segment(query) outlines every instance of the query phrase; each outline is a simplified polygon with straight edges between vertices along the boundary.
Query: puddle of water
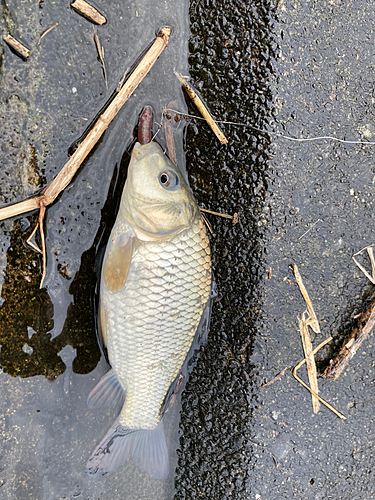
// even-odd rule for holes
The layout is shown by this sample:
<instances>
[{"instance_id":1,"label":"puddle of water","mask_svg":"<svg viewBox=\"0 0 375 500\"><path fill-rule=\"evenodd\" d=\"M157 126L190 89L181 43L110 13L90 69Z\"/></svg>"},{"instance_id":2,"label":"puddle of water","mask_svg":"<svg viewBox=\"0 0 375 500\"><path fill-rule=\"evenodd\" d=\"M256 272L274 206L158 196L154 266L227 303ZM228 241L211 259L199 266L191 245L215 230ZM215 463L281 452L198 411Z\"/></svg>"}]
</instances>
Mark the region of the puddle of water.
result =
<instances>
[{"instance_id":1,"label":"puddle of water","mask_svg":"<svg viewBox=\"0 0 375 500\"><path fill-rule=\"evenodd\" d=\"M1 223L2 254L0 326L0 362L4 372L0 378L3 397L0 405L2 442L1 493L9 498L25 499L78 498L131 498L163 499L173 497L173 471L167 481L152 480L128 464L116 474L102 480L92 480L83 472L88 458L99 437L115 417L115 412L89 411L86 404L87 395L107 368L96 342L93 302L96 280L94 265L99 243L103 245L102 234L108 232L114 220L138 115L144 105L151 104L155 112L155 121L160 122L163 108L174 98L181 110L185 105L179 83L173 74L173 67L187 75L187 46L189 34L186 2L136 1L126 4L120 2L95 4L107 16L108 24L96 28L104 53L110 91L117 87L125 71L154 38L156 32L164 25L172 27L172 35L168 46L151 71L112 123L76 178L48 211L46 216L47 274L43 290L38 289L41 262L38 255L23 244L35 224L35 216L25 216ZM3 29L8 28L32 49L30 59L24 63L4 47L1 72L2 83L1 104L3 123L0 140L2 147L1 200L2 204L23 200L48 183L67 160L67 149L82 133L104 103L108 95L94 44L93 26L65 5L44 0L31 7L28 2L8 2L3 18ZM177 466L178 427L180 399L166 416L165 428L170 451L171 471ZM183 126L175 134L177 151L184 166L182 151ZM40 33L57 22L58 26L38 43ZM157 138L164 147L165 141L161 132Z\"/></svg>"}]
</instances>

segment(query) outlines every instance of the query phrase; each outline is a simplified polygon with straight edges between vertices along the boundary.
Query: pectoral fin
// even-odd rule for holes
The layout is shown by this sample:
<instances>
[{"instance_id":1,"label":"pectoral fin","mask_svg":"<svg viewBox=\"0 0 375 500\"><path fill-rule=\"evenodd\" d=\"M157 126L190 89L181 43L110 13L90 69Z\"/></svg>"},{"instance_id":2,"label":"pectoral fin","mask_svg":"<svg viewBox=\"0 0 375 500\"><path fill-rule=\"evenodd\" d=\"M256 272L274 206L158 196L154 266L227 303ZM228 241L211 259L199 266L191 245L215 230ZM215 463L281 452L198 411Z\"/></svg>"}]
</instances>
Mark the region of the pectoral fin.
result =
<instances>
[{"instance_id":1,"label":"pectoral fin","mask_svg":"<svg viewBox=\"0 0 375 500\"><path fill-rule=\"evenodd\" d=\"M105 284L109 291L115 293L120 291L124 287L130 268L132 258L134 243L134 238L128 235L123 235L117 239L111 247L104 264L104 273L103 273Z\"/></svg>"}]
</instances>

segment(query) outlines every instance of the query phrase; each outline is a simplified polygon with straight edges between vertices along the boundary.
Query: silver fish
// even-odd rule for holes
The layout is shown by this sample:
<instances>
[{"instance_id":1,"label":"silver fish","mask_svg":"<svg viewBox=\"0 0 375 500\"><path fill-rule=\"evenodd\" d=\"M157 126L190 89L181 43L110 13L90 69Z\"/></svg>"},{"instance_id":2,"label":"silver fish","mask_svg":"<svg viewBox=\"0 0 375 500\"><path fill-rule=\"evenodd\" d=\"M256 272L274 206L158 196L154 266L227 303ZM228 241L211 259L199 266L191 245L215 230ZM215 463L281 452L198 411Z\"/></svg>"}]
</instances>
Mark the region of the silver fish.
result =
<instances>
[{"instance_id":1,"label":"silver fish","mask_svg":"<svg viewBox=\"0 0 375 500\"><path fill-rule=\"evenodd\" d=\"M200 321L208 303L211 289L211 265L209 241L199 210L191 191L176 166L172 164L155 141L144 145L136 144L133 150L119 211L104 257L101 279L100 304L100 321L103 339L107 347L111 369L89 395L89 406L94 407L112 403L124 397L122 410L113 425L94 451L87 464L86 472L93 476L103 476L116 470L130 458L137 467L153 477L167 477L169 470L169 460L162 420L163 412L195 338Z\"/></svg>"}]
</instances>

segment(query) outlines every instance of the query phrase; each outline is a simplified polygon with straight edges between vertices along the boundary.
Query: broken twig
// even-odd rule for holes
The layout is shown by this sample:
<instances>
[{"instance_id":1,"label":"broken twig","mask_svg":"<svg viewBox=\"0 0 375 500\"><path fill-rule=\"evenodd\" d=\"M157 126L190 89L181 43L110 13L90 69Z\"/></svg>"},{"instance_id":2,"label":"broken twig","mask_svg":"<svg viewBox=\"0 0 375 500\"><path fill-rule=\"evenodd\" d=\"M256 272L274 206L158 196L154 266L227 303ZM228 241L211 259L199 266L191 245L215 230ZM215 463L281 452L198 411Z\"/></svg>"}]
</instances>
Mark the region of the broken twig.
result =
<instances>
[{"instance_id":1,"label":"broken twig","mask_svg":"<svg viewBox=\"0 0 375 500\"><path fill-rule=\"evenodd\" d=\"M171 161L177 166L177 161L173 133L172 118L167 116L165 112L163 114L163 128L166 140L168 152L168 155ZM172 101L168 104L168 108L176 106L176 101Z\"/></svg>"},{"instance_id":2,"label":"broken twig","mask_svg":"<svg viewBox=\"0 0 375 500\"><path fill-rule=\"evenodd\" d=\"M218 139L222 144L227 144L228 141L207 109L203 102L192 88L187 82L185 78L180 74L174 70L176 76L189 96L208 124Z\"/></svg>"},{"instance_id":3,"label":"broken twig","mask_svg":"<svg viewBox=\"0 0 375 500\"><path fill-rule=\"evenodd\" d=\"M106 70L104 59L104 50L100 43L99 39L94 27L94 40L98 55L99 61L102 65L105 82L106 88L108 89L107 75Z\"/></svg>"},{"instance_id":4,"label":"broken twig","mask_svg":"<svg viewBox=\"0 0 375 500\"><path fill-rule=\"evenodd\" d=\"M200 211L203 212L207 213L221 217L231 219L233 220L234 216L226 214L224 214L213 211L206 209L200 208Z\"/></svg>"},{"instance_id":5,"label":"broken twig","mask_svg":"<svg viewBox=\"0 0 375 500\"><path fill-rule=\"evenodd\" d=\"M55 24L47 29L41 34L37 45L39 45L42 39L50 32L60 24L57 21Z\"/></svg>"},{"instance_id":6,"label":"broken twig","mask_svg":"<svg viewBox=\"0 0 375 500\"><path fill-rule=\"evenodd\" d=\"M290 367L286 367L272 379L268 382L264 384L261 386L262 388L267 387L271 385L282 377L284 374Z\"/></svg>"},{"instance_id":7,"label":"broken twig","mask_svg":"<svg viewBox=\"0 0 375 500\"><path fill-rule=\"evenodd\" d=\"M297 265L293 263L293 272L295 276L296 281L300 289L302 295L306 303L310 318L309 325L316 334L321 332L318 320L306 289L303 283L302 278L299 272Z\"/></svg>"},{"instance_id":8,"label":"broken twig","mask_svg":"<svg viewBox=\"0 0 375 500\"><path fill-rule=\"evenodd\" d=\"M313 354L312 344L308 329L311 319L309 318L305 319L305 313L303 313L302 318L299 322L299 327L302 343L304 353L306 362L306 367L310 386L313 392L317 394L319 392L318 385L317 376L317 372L314 355ZM316 413L319 411L319 401L312 393L312 400L313 412Z\"/></svg>"},{"instance_id":9,"label":"broken twig","mask_svg":"<svg viewBox=\"0 0 375 500\"><path fill-rule=\"evenodd\" d=\"M3 36L3 40L21 57L26 60L30 55L30 50L23 44L12 36L8 34Z\"/></svg>"},{"instance_id":10,"label":"broken twig","mask_svg":"<svg viewBox=\"0 0 375 500\"><path fill-rule=\"evenodd\" d=\"M339 377L358 350L363 342L369 335L375 323L375 298L373 298L370 305L366 311L358 316L359 318L357 324L349 336L345 340L343 345L339 351L329 363L323 374L324 377L336 380ZM355 254L352 257L356 264L370 281L375 285L375 264L373 252L373 244L363 248ZM371 263L371 276L366 270L354 257L363 253L366 249Z\"/></svg>"},{"instance_id":11,"label":"broken twig","mask_svg":"<svg viewBox=\"0 0 375 500\"><path fill-rule=\"evenodd\" d=\"M339 351L334 358L330 360L329 364L323 374L325 378L337 379L344 370L350 361L354 356L363 342L369 335L375 323L375 299L373 299L369 307L360 317L356 326L348 337Z\"/></svg>"},{"instance_id":12,"label":"broken twig","mask_svg":"<svg viewBox=\"0 0 375 500\"><path fill-rule=\"evenodd\" d=\"M76 0L71 3L71 7L84 16L93 22L99 25L103 25L107 22L105 17L96 9L84 0Z\"/></svg>"},{"instance_id":13,"label":"broken twig","mask_svg":"<svg viewBox=\"0 0 375 500\"><path fill-rule=\"evenodd\" d=\"M300 384L308 390L312 394L323 404L340 418L346 421L346 417L338 411L312 390L297 374L297 370L307 361L304 358L293 370L292 374ZM332 337L329 337L316 348L312 352L313 356L323 347L332 340Z\"/></svg>"},{"instance_id":14,"label":"broken twig","mask_svg":"<svg viewBox=\"0 0 375 500\"><path fill-rule=\"evenodd\" d=\"M359 268L372 283L375 284L375 265L373 252L373 248L374 244L368 246L363 248L352 256L352 260L353 259L355 263ZM371 276L366 269L359 263L355 257L358 255L362 254L366 249L367 251L370 259L372 272Z\"/></svg>"},{"instance_id":15,"label":"broken twig","mask_svg":"<svg viewBox=\"0 0 375 500\"><path fill-rule=\"evenodd\" d=\"M164 27L161 31L152 45L131 75L103 113L99 117L90 131L64 166L54 179L43 190L40 195L31 199L0 209L0 220L25 213L39 208L40 212L37 227L39 228L42 241L42 250L44 246L43 219L45 212L45 208L52 203L56 198L69 184L81 165L126 101L135 90L149 71L168 43L170 34L170 28ZM43 252L44 258L43 268L45 271L45 252ZM43 275L40 287L42 287L44 277Z\"/></svg>"}]
</instances>

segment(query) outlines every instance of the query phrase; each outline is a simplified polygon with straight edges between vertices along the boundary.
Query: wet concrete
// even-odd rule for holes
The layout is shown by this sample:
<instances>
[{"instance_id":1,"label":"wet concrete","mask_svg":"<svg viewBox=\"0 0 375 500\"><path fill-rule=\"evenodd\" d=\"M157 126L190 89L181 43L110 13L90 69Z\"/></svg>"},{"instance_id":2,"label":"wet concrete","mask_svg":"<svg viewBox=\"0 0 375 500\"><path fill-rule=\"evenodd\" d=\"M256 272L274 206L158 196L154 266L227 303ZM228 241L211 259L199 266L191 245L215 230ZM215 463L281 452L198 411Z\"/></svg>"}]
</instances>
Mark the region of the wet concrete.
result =
<instances>
[{"instance_id":1,"label":"wet concrete","mask_svg":"<svg viewBox=\"0 0 375 500\"><path fill-rule=\"evenodd\" d=\"M97 29L105 54L110 89L115 87L128 67L162 24L170 24L175 29L168 49L116 119L69 188L47 212L48 272L44 290L39 292L40 258L22 244L35 222L35 215L1 223L1 266L0 353L2 394L0 499L111 498L247 498L259 500L345 498L375 499L372 482L374 458L373 338L369 339L338 382L320 381L321 395L348 417L344 423L323 407L317 416L312 413L310 396L292 377L290 371L270 387L260 387L285 367L292 367L303 357L297 322L305 307L289 267L295 261L299 266L322 326L322 334L314 338L314 346L331 334L335 341L317 356L322 369L355 323L355 315L364 309L373 289L351 260L352 253L375 241L372 219L373 201L373 146L345 145L330 140L297 144L274 134L301 137L332 135L351 140L375 140L374 108L373 13L371 2L331 0L323 3L261 0L252 3L222 0L207 3L191 0L189 12L187 4L132 2L95 3L108 17L108 24ZM138 114L143 105L150 102L157 111L175 97L184 108L182 93L171 72L174 66L187 73L188 29L191 78L216 117L244 125L222 125L230 143L222 147L203 122L192 120L185 137L187 169L194 193L202 206L227 213L239 212L239 224L211 217L213 262L218 291L209 339L182 395L179 445L177 445L178 404L170 416L169 436L173 464L179 466L167 483L151 482L128 466L105 480L94 482L83 474L85 460L114 413L88 412L84 398L106 368L96 341L93 308L95 254L103 244L125 175L127 158ZM29 62L21 61L3 45L1 75L1 202L8 203L24 199L49 182L66 161L68 149L106 101L107 92L93 42L93 26L64 5L46 2L3 1L2 29L9 29L33 50ZM41 33L56 22L60 24L37 45ZM176 140L181 142L184 132L181 126Z\"/></svg>"}]
</instances>

